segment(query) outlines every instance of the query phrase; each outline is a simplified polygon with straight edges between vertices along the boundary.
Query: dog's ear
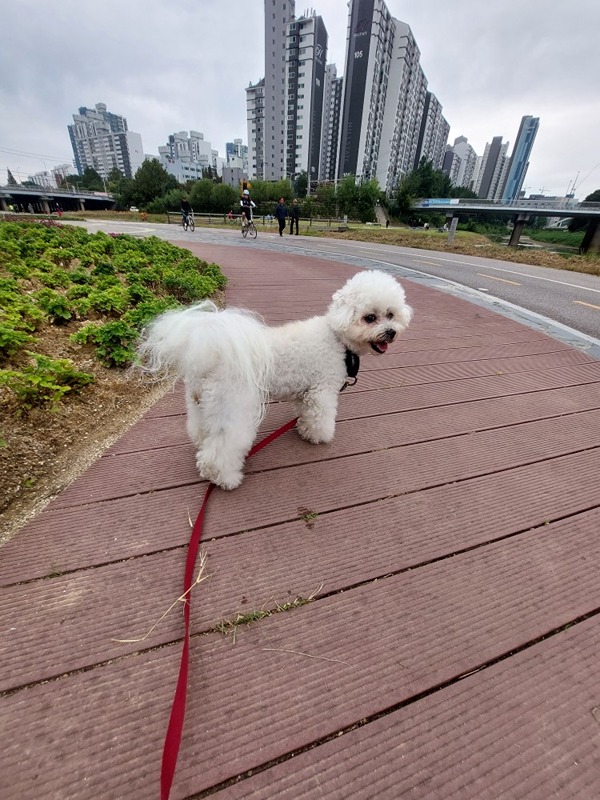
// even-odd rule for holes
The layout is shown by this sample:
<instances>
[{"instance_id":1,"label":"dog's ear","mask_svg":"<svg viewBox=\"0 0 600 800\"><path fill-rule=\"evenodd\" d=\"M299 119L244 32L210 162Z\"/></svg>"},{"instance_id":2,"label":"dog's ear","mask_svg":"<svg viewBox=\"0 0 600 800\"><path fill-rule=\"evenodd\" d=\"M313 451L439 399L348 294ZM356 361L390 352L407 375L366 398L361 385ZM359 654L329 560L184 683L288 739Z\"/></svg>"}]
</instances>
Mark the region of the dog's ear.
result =
<instances>
[{"instance_id":1,"label":"dog's ear","mask_svg":"<svg viewBox=\"0 0 600 800\"><path fill-rule=\"evenodd\" d=\"M355 320L356 314L356 299L353 292L345 286L334 293L327 315L333 328L338 331L347 330Z\"/></svg>"},{"instance_id":2,"label":"dog's ear","mask_svg":"<svg viewBox=\"0 0 600 800\"><path fill-rule=\"evenodd\" d=\"M402 323L403 329L407 328L413 317L413 311L412 307L407 304L403 301L399 307L399 317Z\"/></svg>"}]
</instances>

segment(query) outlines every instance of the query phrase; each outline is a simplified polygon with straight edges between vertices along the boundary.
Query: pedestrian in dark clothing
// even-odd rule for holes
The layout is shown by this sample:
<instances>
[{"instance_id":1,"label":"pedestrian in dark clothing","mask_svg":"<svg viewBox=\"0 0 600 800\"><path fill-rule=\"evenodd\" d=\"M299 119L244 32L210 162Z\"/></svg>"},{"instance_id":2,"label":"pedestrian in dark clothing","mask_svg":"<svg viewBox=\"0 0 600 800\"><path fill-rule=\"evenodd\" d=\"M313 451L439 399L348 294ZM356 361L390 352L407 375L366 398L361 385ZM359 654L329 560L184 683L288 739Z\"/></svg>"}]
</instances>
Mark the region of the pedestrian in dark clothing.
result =
<instances>
[{"instance_id":1,"label":"pedestrian in dark clothing","mask_svg":"<svg viewBox=\"0 0 600 800\"><path fill-rule=\"evenodd\" d=\"M298 235L298 230L300 214L300 210L297 199L294 199L292 207L290 211L290 235L292 235L294 226L295 224L296 231L296 235Z\"/></svg>"},{"instance_id":2,"label":"pedestrian in dark clothing","mask_svg":"<svg viewBox=\"0 0 600 800\"><path fill-rule=\"evenodd\" d=\"M274 216L277 218L279 226L279 235L282 236L288 214L287 208L285 204L285 199L281 197L275 209Z\"/></svg>"}]
</instances>

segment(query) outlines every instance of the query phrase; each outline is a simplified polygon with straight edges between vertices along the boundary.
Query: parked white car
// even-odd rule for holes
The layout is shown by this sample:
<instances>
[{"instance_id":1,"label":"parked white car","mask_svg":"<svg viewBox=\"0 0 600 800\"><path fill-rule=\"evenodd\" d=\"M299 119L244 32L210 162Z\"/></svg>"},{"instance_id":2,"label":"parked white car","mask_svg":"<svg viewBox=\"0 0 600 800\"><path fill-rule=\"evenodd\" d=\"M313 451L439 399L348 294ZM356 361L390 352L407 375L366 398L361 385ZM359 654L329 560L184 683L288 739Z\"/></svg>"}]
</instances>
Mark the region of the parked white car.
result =
<instances>
[{"instance_id":1,"label":"parked white car","mask_svg":"<svg viewBox=\"0 0 600 800\"><path fill-rule=\"evenodd\" d=\"M135 206L131 206L129 210L131 211L129 212L139 212L139 209Z\"/></svg>"}]
</instances>

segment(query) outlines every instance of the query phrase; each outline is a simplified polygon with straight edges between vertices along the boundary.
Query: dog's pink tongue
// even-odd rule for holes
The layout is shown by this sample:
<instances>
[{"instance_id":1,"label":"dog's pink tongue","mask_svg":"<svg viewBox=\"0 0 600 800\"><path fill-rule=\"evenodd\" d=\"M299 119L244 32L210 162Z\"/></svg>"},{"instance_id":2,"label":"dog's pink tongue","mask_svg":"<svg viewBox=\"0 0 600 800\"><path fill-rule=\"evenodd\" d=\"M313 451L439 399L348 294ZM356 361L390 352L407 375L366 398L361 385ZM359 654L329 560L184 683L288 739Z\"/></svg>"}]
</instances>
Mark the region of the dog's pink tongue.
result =
<instances>
[{"instance_id":1,"label":"dog's pink tongue","mask_svg":"<svg viewBox=\"0 0 600 800\"><path fill-rule=\"evenodd\" d=\"M382 354L386 352L388 348L388 344L385 342L379 342L378 344L378 348Z\"/></svg>"}]
</instances>

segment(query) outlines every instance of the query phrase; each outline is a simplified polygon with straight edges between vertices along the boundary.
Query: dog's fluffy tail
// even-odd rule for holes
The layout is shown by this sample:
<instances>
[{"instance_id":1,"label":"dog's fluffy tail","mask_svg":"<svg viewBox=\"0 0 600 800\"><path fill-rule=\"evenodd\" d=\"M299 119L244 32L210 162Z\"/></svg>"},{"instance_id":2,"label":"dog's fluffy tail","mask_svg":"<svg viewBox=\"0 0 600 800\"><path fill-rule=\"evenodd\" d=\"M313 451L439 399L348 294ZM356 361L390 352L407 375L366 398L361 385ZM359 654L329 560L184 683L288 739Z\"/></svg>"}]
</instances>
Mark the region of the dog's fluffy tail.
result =
<instances>
[{"instance_id":1,"label":"dog's fluffy tail","mask_svg":"<svg viewBox=\"0 0 600 800\"><path fill-rule=\"evenodd\" d=\"M183 377L193 383L218 370L220 379L238 387L243 386L254 387L262 394L267 391L271 366L271 350L268 337L268 328L259 316L247 311L235 308L220 310L210 301L204 301L189 307L165 312L152 321L143 331L137 348L140 368L155 375L173 378Z\"/></svg>"}]
</instances>

